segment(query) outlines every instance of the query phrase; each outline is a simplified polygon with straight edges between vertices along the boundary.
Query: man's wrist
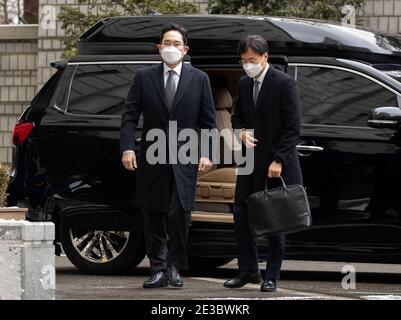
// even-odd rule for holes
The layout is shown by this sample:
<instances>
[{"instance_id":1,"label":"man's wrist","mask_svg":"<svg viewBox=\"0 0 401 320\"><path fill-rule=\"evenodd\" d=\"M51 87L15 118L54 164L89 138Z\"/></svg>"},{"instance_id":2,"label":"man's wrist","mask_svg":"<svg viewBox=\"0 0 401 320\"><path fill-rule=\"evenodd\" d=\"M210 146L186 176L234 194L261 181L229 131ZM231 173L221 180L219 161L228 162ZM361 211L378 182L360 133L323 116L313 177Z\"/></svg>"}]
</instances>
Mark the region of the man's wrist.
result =
<instances>
[{"instance_id":1,"label":"man's wrist","mask_svg":"<svg viewBox=\"0 0 401 320\"><path fill-rule=\"evenodd\" d=\"M131 153L135 153L134 150L126 150L123 152L123 156L125 154Z\"/></svg>"},{"instance_id":2,"label":"man's wrist","mask_svg":"<svg viewBox=\"0 0 401 320\"><path fill-rule=\"evenodd\" d=\"M240 134L240 138L242 142L243 140L243 135L246 131L246 128L242 128Z\"/></svg>"}]
</instances>

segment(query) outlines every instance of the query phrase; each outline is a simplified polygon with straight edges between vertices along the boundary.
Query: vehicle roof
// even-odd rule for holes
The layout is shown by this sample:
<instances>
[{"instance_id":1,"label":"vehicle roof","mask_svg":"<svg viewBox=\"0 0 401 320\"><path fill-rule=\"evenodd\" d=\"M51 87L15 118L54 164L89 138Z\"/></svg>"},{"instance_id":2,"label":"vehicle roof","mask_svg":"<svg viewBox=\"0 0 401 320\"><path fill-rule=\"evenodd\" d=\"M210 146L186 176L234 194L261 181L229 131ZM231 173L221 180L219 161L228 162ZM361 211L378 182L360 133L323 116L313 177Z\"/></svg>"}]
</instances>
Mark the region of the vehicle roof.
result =
<instances>
[{"instance_id":1,"label":"vehicle roof","mask_svg":"<svg viewBox=\"0 0 401 320\"><path fill-rule=\"evenodd\" d=\"M262 36L268 41L270 52L293 55L307 54L308 52L332 54L353 54L390 56L399 60L401 56L401 38L396 35L389 35L370 31L359 28L353 28L317 20L277 17L233 15L163 15L112 17L98 22L82 35L78 42L79 55L92 54L158 54L155 44L159 42L161 28L174 22L183 25L188 31L189 38L190 56L210 55L211 51L216 55L236 54L237 45L240 38L248 34L258 34Z\"/></svg>"}]
</instances>

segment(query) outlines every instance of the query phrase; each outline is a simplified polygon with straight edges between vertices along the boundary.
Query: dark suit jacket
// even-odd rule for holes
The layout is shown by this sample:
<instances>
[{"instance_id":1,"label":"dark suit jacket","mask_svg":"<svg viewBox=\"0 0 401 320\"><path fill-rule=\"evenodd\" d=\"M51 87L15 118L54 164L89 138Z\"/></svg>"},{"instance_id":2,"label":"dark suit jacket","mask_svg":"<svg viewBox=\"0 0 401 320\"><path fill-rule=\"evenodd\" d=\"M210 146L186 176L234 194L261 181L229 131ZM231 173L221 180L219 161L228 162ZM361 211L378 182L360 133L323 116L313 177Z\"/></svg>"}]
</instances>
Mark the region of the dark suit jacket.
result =
<instances>
[{"instance_id":1,"label":"dark suit jacket","mask_svg":"<svg viewBox=\"0 0 401 320\"><path fill-rule=\"evenodd\" d=\"M254 151L254 172L250 175L238 176L235 197L235 204L244 204L251 193L263 190L269 166L273 160L281 162L283 166L282 176L286 184L303 184L302 177L296 146L299 141L301 122L301 104L296 81L285 73L276 69L270 64L261 87L256 106L253 101L253 80L247 76L242 77L239 83L238 96L232 120L233 129L239 129L243 128L254 129L254 136L258 141Z\"/></svg>"},{"instance_id":2,"label":"dark suit jacket","mask_svg":"<svg viewBox=\"0 0 401 320\"><path fill-rule=\"evenodd\" d=\"M143 125L136 180L136 187L135 204L144 209L163 211L169 210L170 187L172 176L174 176L179 196L184 210L192 210L194 206L197 174L197 164L150 164L146 159L146 151L153 141L146 141L146 134L151 129L157 128L163 130L167 135L168 121L177 121L177 130L188 128L194 129L201 128L211 129L216 128L215 110L209 80L207 74L187 64L183 64L181 73L173 105L169 111L166 102L164 90L163 63L154 66L143 68L137 72L124 104L120 133L120 152L130 149L134 149L135 145L134 136L140 114L143 113Z\"/></svg>"}]
</instances>

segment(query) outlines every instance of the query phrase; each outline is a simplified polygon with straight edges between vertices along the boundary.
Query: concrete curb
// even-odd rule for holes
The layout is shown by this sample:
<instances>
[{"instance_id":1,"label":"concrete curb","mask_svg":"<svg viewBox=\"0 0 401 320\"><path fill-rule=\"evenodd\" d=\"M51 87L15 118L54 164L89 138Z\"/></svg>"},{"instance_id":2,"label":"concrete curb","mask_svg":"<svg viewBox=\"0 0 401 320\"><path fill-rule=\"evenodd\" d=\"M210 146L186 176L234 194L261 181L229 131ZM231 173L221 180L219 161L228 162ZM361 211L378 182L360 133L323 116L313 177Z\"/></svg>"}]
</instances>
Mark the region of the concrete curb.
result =
<instances>
[{"instance_id":1,"label":"concrete curb","mask_svg":"<svg viewBox=\"0 0 401 320\"><path fill-rule=\"evenodd\" d=\"M55 255L53 242L55 237L55 227L53 223L49 222L36 222L9 220L4 220L0 219L0 300L53 300L55 297Z\"/></svg>"}]
</instances>

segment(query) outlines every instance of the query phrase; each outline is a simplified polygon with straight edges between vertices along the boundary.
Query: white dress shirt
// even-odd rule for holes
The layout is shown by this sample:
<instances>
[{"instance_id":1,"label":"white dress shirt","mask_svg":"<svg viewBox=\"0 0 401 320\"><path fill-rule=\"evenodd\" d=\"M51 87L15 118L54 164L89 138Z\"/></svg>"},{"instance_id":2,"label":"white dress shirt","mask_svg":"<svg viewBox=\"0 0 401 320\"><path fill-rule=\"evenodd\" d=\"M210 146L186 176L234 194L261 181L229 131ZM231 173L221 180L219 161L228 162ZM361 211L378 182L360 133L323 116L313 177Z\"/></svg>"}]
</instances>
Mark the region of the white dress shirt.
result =
<instances>
[{"instance_id":1,"label":"white dress shirt","mask_svg":"<svg viewBox=\"0 0 401 320\"><path fill-rule=\"evenodd\" d=\"M180 78L182 67L182 62L181 62L173 69L172 69L169 67L164 63L163 62L164 76L164 88L166 85L169 74L169 70L174 70L173 77L174 82L175 86L175 90L177 90L178 83Z\"/></svg>"},{"instance_id":2,"label":"white dress shirt","mask_svg":"<svg viewBox=\"0 0 401 320\"><path fill-rule=\"evenodd\" d=\"M177 90L178 84L180 78L182 67L182 62L172 69L165 64L167 63L163 63L163 67L164 83L164 88L166 85L169 74L169 70L174 70L173 77L174 84L175 86L175 90ZM135 152L132 150L127 150L123 152L123 154Z\"/></svg>"}]
</instances>

